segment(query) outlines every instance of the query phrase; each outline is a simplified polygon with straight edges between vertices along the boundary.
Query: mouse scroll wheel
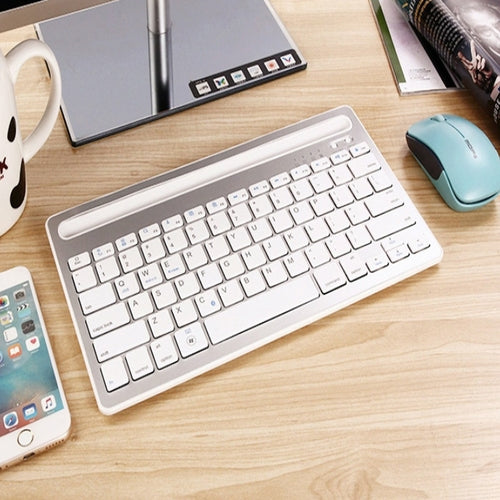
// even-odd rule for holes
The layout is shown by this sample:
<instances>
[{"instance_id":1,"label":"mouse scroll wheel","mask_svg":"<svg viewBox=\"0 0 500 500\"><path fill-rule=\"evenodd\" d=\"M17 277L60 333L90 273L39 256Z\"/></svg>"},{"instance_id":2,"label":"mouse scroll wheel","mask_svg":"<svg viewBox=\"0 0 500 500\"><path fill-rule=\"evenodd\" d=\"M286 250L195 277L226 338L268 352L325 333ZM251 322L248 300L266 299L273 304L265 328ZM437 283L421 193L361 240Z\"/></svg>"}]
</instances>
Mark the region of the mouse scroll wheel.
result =
<instances>
[{"instance_id":1,"label":"mouse scroll wheel","mask_svg":"<svg viewBox=\"0 0 500 500\"><path fill-rule=\"evenodd\" d=\"M446 118L441 114L440 114L432 117L431 119L438 122L445 122L446 120Z\"/></svg>"}]
</instances>

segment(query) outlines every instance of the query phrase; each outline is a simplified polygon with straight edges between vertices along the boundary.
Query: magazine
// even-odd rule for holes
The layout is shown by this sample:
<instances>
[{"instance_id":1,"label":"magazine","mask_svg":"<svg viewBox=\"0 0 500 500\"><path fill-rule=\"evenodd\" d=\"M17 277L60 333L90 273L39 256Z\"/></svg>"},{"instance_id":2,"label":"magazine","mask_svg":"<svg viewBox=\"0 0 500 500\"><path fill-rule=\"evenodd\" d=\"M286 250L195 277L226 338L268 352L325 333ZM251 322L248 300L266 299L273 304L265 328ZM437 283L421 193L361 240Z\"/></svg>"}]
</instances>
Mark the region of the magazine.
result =
<instances>
[{"instance_id":1,"label":"magazine","mask_svg":"<svg viewBox=\"0 0 500 500\"><path fill-rule=\"evenodd\" d=\"M399 6L394 0L370 0L372 9L384 46L396 85L401 95L410 95L416 93L436 92L451 89L462 88L461 84L441 60L436 52L422 39L403 15Z\"/></svg>"},{"instance_id":2,"label":"magazine","mask_svg":"<svg viewBox=\"0 0 500 500\"><path fill-rule=\"evenodd\" d=\"M490 113L495 123L500 124L500 7L498 0L395 0L417 32L434 48L441 58L456 74L465 87L471 90L476 98Z\"/></svg>"}]
</instances>

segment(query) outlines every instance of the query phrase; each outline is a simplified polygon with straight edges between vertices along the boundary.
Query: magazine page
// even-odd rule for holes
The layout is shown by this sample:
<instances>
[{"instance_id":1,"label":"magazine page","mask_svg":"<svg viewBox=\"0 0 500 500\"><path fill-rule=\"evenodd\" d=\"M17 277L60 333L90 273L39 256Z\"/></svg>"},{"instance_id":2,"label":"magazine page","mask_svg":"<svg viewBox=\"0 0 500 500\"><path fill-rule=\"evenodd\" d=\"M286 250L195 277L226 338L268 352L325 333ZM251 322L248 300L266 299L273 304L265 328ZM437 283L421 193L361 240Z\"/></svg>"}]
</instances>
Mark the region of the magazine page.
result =
<instances>
[{"instance_id":1,"label":"magazine page","mask_svg":"<svg viewBox=\"0 0 500 500\"><path fill-rule=\"evenodd\" d=\"M462 86L445 66L435 51L416 32L393 0L370 0L372 9L397 87L401 95L408 95L416 93L441 91L449 89L455 89Z\"/></svg>"},{"instance_id":2,"label":"magazine page","mask_svg":"<svg viewBox=\"0 0 500 500\"><path fill-rule=\"evenodd\" d=\"M462 83L473 92L478 101L487 108L496 123L500 125L500 6L498 0L396 0L418 32L434 47L446 64L454 70Z\"/></svg>"}]
</instances>

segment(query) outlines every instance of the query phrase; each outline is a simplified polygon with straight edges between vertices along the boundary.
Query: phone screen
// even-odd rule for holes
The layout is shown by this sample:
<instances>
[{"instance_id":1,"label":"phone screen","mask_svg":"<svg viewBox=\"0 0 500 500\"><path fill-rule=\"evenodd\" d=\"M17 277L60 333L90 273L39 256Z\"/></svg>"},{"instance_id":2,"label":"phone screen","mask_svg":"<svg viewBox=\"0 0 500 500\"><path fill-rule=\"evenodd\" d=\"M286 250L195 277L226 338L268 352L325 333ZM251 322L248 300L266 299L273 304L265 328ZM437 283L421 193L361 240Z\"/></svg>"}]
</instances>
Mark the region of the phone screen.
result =
<instances>
[{"instance_id":1,"label":"phone screen","mask_svg":"<svg viewBox=\"0 0 500 500\"><path fill-rule=\"evenodd\" d=\"M28 281L4 290L0 290L0 437L63 409L62 399L54 373L43 330L30 283Z\"/></svg>"}]
</instances>

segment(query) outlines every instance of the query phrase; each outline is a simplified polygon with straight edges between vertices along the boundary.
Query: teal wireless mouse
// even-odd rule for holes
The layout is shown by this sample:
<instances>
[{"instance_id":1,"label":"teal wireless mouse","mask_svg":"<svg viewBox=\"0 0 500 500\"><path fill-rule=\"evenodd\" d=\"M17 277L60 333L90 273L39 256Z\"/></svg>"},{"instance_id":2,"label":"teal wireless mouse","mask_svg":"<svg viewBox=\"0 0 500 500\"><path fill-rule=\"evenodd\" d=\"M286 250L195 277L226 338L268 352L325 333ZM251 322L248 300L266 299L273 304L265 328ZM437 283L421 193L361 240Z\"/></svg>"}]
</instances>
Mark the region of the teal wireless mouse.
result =
<instances>
[{"instance_id":1,"label":"teal wireless mouse","mask_svg":"<svg viewBox=\"0 0 500 500\"><path fill-rule=\"evenodd\" d=\"M469 211L480 207L492 201L500 192L500 158L495 148L486 135L475 125L463 118L453 115L442 114L434 116L418 122L411 126L407 132L406 137L408 147L418 162L446 203L453 209L460 212Z\"/></svg>"}]
</instances>

